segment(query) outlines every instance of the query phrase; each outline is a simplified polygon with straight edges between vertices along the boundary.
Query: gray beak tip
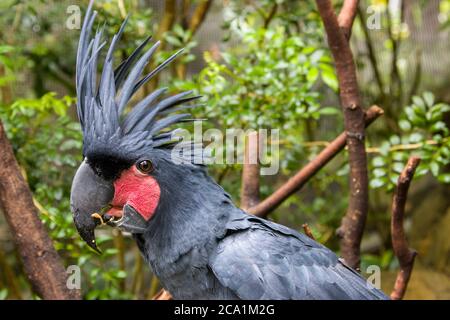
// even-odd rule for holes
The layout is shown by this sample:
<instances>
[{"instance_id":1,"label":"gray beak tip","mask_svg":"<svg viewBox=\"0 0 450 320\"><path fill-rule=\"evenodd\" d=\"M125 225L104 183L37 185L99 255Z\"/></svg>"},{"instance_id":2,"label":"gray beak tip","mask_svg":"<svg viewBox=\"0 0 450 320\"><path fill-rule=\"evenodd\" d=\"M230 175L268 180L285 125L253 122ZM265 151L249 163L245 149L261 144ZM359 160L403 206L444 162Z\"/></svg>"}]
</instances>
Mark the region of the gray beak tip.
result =
<instances>
[{"instance_id":1,"label":"gray beak tip","mask_svg":"<svg viewBox=\"0 0 450 320\"><path fill-rule=\"evenodd\" d=\"M100 254L101 254L101 252L97 245L95 237L94 229L88 230L90 229L82 229L82 230L77 228L78 232L83 240L87 243L90 248L91 248L96 252Z\"/></svg>"},{"instance_id":2,"label":"gray beak tip","mask_svg":"<svg viewBox=\"0 0 450 320\"><path fill-rule=\"evenodd\" d=\"M78 232L83 240L95 251L100 254L101 252L98 248L96 243L94 230L100 223L92 217L92 214L100 210L112 200L114 192L114 188L111 182L107 181L96 175L87 163L83 161L76 173L72 184L71 197L71 208L75 225Z\"/></svg>"}]
</instances>

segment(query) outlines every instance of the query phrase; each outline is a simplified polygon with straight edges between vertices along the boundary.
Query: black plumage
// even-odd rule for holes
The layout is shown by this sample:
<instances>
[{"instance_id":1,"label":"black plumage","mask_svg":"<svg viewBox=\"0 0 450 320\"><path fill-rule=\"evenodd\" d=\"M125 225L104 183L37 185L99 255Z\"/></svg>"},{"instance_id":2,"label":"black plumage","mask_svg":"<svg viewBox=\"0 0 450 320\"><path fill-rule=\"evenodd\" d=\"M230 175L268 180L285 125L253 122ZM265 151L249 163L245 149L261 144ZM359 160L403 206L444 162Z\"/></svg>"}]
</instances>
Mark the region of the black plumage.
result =
<instances>
[{"instance_id":1,"label":"black plumage","mask_svg":"<svg viewBox=\"0 0 450 320\"><path fill-rule=\"evenodd\" d=\"M168 127L190 117L189 113L173 113L180 110L195 107L191 102L200 97L192 95L192 91L183 92L169 97L163 98L166 88L159 89L142 99L127 111L127 107L137 90L165 67L183 51L178 51L146 75L142 75L149 61L159 46L159 41L154 44L146 51L145 47L150 42L151 36L144 40L127 59L114 69L114 51L127 23L127 18L122 24L117 34L113 36L103 62L103 70L99 80L96 73L102 50L108 42L102 40L103 30L99 30L91 37L92 30L95 19L97 13L92 10L93 2L91 1L84 20L77 53L76 79L77 97L77 113L83 132L83 156L93 159L100 155L118 162L133 162L149 151L155 148L163 148L172 141L173 136L161 132ZM190 163L194 154L182 154Z\"/></svg>"}]
</instances>

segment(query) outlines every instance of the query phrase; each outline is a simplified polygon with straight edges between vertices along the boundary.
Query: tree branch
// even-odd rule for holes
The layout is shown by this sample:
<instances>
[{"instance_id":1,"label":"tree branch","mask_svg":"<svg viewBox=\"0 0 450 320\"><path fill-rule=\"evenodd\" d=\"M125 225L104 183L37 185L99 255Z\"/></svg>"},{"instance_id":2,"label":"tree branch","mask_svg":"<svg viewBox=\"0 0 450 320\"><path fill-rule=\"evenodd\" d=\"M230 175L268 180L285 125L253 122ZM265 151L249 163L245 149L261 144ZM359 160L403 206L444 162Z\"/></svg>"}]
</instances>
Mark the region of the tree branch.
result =
<instances>
[{"instance_id":1,"label":"tree branch","mask_svg":"<svg viewBox=\"0 0 450 320\"><path fill-rule=\"evenodd\" d=\"M362 110L356 74L356 69L351 49L345 34L341 31L341 27L347 28L350 17L354 18L356 10L357 1L345 1L341 21L346 24L340 26L330 0L316 0L319 12L322 18L327 35L329 46L335 62L340 91L340 100L344 116L344 123L347 136L347 142L349 153L350 177L350 192L349 205L338 232L341 239L341 253L347 264L356 269L358 268L360 261L360 246L368 209L368 182L367 163L364 140L365 136L364 110Z\"/></svg>"},{"instance_id":2,"label":"tree branch","mask_svg":"<svg viewBox=\"0 0 450 320\"><path fill-rule=\"evenodd\" d=\"M190 41L198 30L204 21L213 1L214 0L202 0L196 7L188 24L188 30L191 32L188 41ZM185 79L187 70L187 65L179 60L175 67L176 76L180 79ZM184 2L184 6L188 6L188 3ZM184 16L183 19L187 19Z\"/></svg>"},{"instance_id":3,"label":"tree branch","mask_svg":"<svg viewBox=\"0 0 450 320\"><path fill-rule=\"evenodd\" d=\"M260 185L259 176L260 178L259 153L259 137L258 132L254 131L248 134L245 145L244 157L244 161L242 173L242 181L240 203L241 208L245 210L258 204L260 200L259 196L260 192Z\"/></svg>"},{"instance_id":4,"label":"tree branch","mask_svg":"<svg viewBox=\"0 0 450 320\"><path fill-rule=\"evenodd\" d=\"M156 40L161 40L161 43L158 50L162 51L165 49L166 43L165 41L162 41L165 33L172 29L176 19L176 0L166 0L165 3L164 11L162 19L156 32ZM149 81L143 86L145 95L149 94L150 92L155 90L158 86L160 77L160 73L157 73L153 78L153 79ZM155 68L154 61L146 66L146 70L147 74L151 70Z\"/></svg>"},{"instance_id":5,"label":"tree branch","mask_svg":"<svg viewBox=\"0 0 450 320\"><path fill-rule=\"evenodd\" d=\"M315 237L314 237L310 228L308 224L306 223L305 222L302 226L306 235L310 238L314 240L315 240Z\"/></svg>"},{"instance_id":6,"label":"tree branch","mask_svg":"<svg viewBox=\"0 0 450 320\"><path fill-rule=\"evenodd\" d=\"M353 24L354 21L357 13L358 5L359 0L345 0L343 4L343 6L340 13L338 17L338 23L341 29L347 40L349 40L351 36L351 32Z\"/></svg>"},{"instance_id":7,"label":"tree branch","mask_svg":"<svg viewBox=\"0 0 450 320\"><path fill-rule=\"evenodd\" d=\"M268 28L270 23L274 17L277 12L278 8L278 4L276 2L272 7L268 14L264 19L264 23L263 25L266 30Z\"/></svg>"},{"instance_id":8,"label":"tree branch","mask_svg":"<svg viewBox=\"0 0 450 320\"><path fill-rule=\"evenodd\" d=\"M214 0L202 0L197 6L190 20L189 25L189 30L191 31L192 35L194 35L204 20L213 1Z\"/></svg>"},{"instance_id":9,"label":"tree branch","mask_svg":"<svg viewBox=\"0 0 450 320\"><path fill-rule=\"evenodd\" d=\"M385 87L381 75L378 65L378 63L373 44L372 38L371 38L367 27L365 23L365 16L362 10L358 6L358 14L366 41L365 42L367 47L368 53L368 57L372 67L377 85L380 92L381 101L385 101Z\"/></svg>"},{"instance_id":10,"label":"tree branch","mask_svg":"<svg viewBox=\"0 0 450 320\"><path fill-rule=\"evenodd\" d=\"M390 88L390 94L398 104L397 107L401 107L403 96L403 83L401 77L400 71L398 66L399 54L401 40L398 36L394 36L393 31L393 27L394 27L390 10L389 11L389 7L386 11L387 22L388 26L387 28L389 39L392 43L392 47L391 68L392 80ZM403 23L404 1L401 2L400 24Z\"/></svg>"},{"instance_id":11,"label":"tree branch","mask_svg":"<svg viewBox=\"0 0 450 320\"><path fill-rule=\"evenodd\" d=\"M22 294L21 292L19 283L18 283L16 275L10 265L9 265L7 260L3 252L0 247L0 266L3 272L3 273L7 287L9 291L10 298L15 299L22 299ZM2 280L1 282L2 277L0 277L0 287L3 287Z\"/></svg>"},{"instance_id":12,"label":"tree branch","mask_svg":"<svg viewBox=\"0 0 450 320\"><path fill-rule=\"evenodd\" d=\"M165 289L161 289L152 299L153 300L173 300L173 298L170 293L166 290Z\"/></svg>"},{"instance_id":13,"label":"tree branch","mask_svg":"<svg viewBox=\"0 0 450 320\"><path fill-rule=\"evenodd\" d=\"M165 7L163 17L158 28L157 32L157 36L156 38L160 40L162 39L165 32L169 31L172 27L175 21L176 5L176 0L166 0L165 3ZM161 42L161 48L164 44L164 42Z\"/></svg>"},{"instance_id":14,"label":"tree branch","mask_svg":"<svg viewBox=\"0 0 450 320\"><path fill-rule=\"evenodd\" d=\"M261 217L265 217L274 210L285 200L291 195L301 189L305 183L338 154L346 146L346 134L344 132L331 142L311 161L300 170L284 184L271 195L255 206L248 209L247 212L254 214ZM383 110L377 106L373 106L365 112L365 125L368 126L380 116L383 114Z\"/></svg>"},{"instance_id":15,"label":"tree branch","mask_svg":"<svg viewBox=\"0 0 450 320\"><path fill-rule=\"evenodd\" d=\"M13 150L6 136L7 135L0 120L0 205L11 230L16 245L20 253L23 263L25 271L36 293L43 299L80 299L80 293L76 290L69 290L66 285L66 272L62 263L38 215L36 208L33 203L32 196L27 184L21 173L18 165L14 156Z\"/></svg>"},{"instance_id":16,"label":"tree branch","mask_svg":"<svg viewBox=\"0 0 450 320\"><path fill-rule=\"evenodd\" d=\"M410 157L406 166L399 177L393 199L392 209L391 230L392 243L395 254L399 261L400 267L393 290L391 294L391 299L396 300L401 300L405 293L413 267L415 258L418 253L414 250L409 248L403 226L405 206L409 187L414 175L416 169L420 162L420 158L416 157Z\"/></svg>"},{"instance_id":17,"label":"tree branch","mask_svg":"<svg viewBox=\"0 0 450 320\"><path fill-rule=\"evenodd\" d=\"M422 63L421 59L422 54L422 50L419 48L416 52L416 62L415 71L413 79L414 79L409 92L407 100L406 100L408 104L412 103L412 98L417 92L421 82L422 78Z\"/></svg>"},{"instance_id":18,"label":"tree branch","mask_svg":"<svg viewBox=\"0 0 450 320\"><path fill-rule=\"evenodd\" d=\"M113 235L113 240L115 247L117 250L117 259L119 270L126 270L125 253L125 245L123 235L121 230L115 229ZM126 291L126 283L125 279L120 279L119 281L119 285L122 291Z\"/></svg>"}]
</instances>

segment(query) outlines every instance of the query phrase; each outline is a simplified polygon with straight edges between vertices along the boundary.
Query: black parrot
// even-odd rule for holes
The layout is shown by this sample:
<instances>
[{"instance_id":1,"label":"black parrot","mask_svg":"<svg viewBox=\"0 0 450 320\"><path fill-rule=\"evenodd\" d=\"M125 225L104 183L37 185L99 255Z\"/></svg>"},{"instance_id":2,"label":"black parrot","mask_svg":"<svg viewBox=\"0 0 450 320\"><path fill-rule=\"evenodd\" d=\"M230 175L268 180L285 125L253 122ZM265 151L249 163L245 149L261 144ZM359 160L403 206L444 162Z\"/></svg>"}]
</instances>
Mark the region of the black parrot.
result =
<instances>
[{"instance_id":1,"label":"black parrot","mask_svg":"<svg viewBox=\"0 0 450 320\"><path fill-rule=\"evenodd\" d=\"M96 79L97 61L104 44L101 29L91 39L91 30L96 16L91 1L82 27L77 56L76 78L77 96L77 110L83 133L83 162L74 177L71 194L71 204L75 225L80 235L93 249L98 250L95 242L94 229L104 223L132 233L142 254L164 286L175 299L388 299L383 293L369 284L356 272L347 266L330 250L304 235L286 227L248 214L234 205L229 195L208 176L204 166L196 164L195 159L202 156L198 151L174 156L173 132L165 130L171 125L189 118L189 114L177 112L186 109L197 97L187 92L164 98L165 89L159 89L148 95L127 112L127 104L137 90L170 62L178 53L171 57L145 76L140 76L158 46L158 42L148 50L143 50L151 38L146 39L127 59L114 69L113 64L113 52L123 32L126 20L112 40L104 61L100 79Z\"/></svg>"}]
</instances>

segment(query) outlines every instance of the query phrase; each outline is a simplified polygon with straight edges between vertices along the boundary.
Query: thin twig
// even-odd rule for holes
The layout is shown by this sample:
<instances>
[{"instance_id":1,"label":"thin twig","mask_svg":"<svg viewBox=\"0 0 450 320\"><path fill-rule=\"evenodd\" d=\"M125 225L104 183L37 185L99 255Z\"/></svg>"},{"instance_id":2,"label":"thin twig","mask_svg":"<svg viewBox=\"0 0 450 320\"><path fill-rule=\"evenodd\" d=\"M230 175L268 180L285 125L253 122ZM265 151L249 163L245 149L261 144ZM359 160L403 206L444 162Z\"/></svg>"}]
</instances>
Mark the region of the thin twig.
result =
<instances>
[{"instance_id":1,"label":"thin twig","mask_svg":"<svg viewBox=\"0 0 450 320\"><path fill-rule=\"evenodd\" d=\"M261 217L266 217L291 195L301 189L305 183L338 154L346 145L346 133L341 133L338 137L331 142L311 161L307 164L285 183L272 194L257 205L248 209L247 212L254 214ZM365 116L365 123L367 127L369 125L383 114L383 110L377 106L373 106L367 110Z\"/></svg>"},{"instance_id":2,"label":"thin twig","mask_svg":"<svg viewBox=\"0 0 450 320\"><path fill-rule=\"evenodd\" d=\"M118 6L121 17L123 20L127 15L127 14L124 2L123 0L118 0L117 3L118 1Z\"/></svg>"},{"instance_id":3,"label":"thin twig","mask_svg":"<svg viewBox=\"0 0 450 320\"><path fill-rule=\"evenodd\" d=\"M349 40L351 36L351 32L354 20L357 13L358 4L359 0L345 0L343 4L343 6L338 17L338 23L347 40Z\"/></svg>"},{"instance_id":4,"label":"thin twig","mask_svg":"<svg viewBox=\"0 0 450 320\"><path fill-rule=\"evenodd\" d=\"M10 292L10 296L15 299L22 299L22 295L18 281L15 273L9 264L3 252L0 247L0 266L4 274L7 285L8 283L8 288Z\"/></svg>"},{"instance_id":5,"label":"thin twig","mask_svg":"<svg viewBox=\"0 0 450 320\"><path fill-rule=\"evenodd\" d=\"M159 288L160 287L158 278L153 273L150 284L150 288L147 295L147 299L153 299L157 293Z\"/></svg>"},{"instance_id":6,"label":"thin twig","mask_svg":"<svg viewBox=\"0 0 450 320\"><path fill-rule=\"evenodd\" d=\"M231 167L232 166L226 165L225 168L222 169L219 174L216 180L218 184L222 184L221 183L226 176L228 174Z\"/></svg>"},{"instance_id":7,"label":"thin twig","mask_svg":"<svg viewBox=\"0 0 450 320\"><path fill-rule=\"evenodd\" d=\"M445 138L440 142L433 140L427 140L423 142L419 143L409 144L403 144L393 145L387 149L388 152L405 151L410 150L414 150L419 149L426 145L436 145L443 144L449 140L449 138ZM299 144L303 147L311 148L316 147L327 147L332 143L328 141L306 141ZM367 153L374 154L380 153L382 152L381 148L375 147L367 147L366 150Z\"/></svg>"},{"instance_id":8,"label":"thin twig","mask_svg":"<svg viewBox=\"0 0 450 320\"><path fill-rule=\"evenodd\" d=\"M244 162L242 172L242 179L240 203L241 208L245 210L258 204L260 200L259 196L260 192L260 180L259 149L259 136L257 131L251 131L246 138L244 157Z\"/></svg>"},{"instance_id":9,"label":"thin twig","mask_svg":"<svg viewBox=\"0 0 450 320\"><path fill-rule=\"evenodd\" d=\"M191 40L205 20L208 12L212 4L213 0L202 0L197 6L194 11L190 20L188 23L188 29L190 32L189 39L188 37L187 41L191 41ZM175 70L177 78L181 79L185 79L187 70L186 64L180 59L175 66ZM185 2L183 5L187 5Z\"/></svg>"},{"instance_id":10,"label":"thin twig","mask_svg":"<svg viewBox=\"0 0 450 320\"><path fill-rule=\"evenodd\" d=\"M416 62L415 71L413 79L414 79L409 92L408 95L407 104L412 103L412 98L417 92L421 82L422 76L422 60L421 62L422 56L422 50L419 48L416 52Z\"/></svg>"},{"instance_id":11,"label":"thin twig","mask_svg":"<svg viewBox=\"0 0 450 320\"><path fill-rule=\"evenodd\" d=\"M173 300L173 298L170 293L166 290L165 289L161 289L152 299L153 300Z\"/></svg>"},{"instance_id":12,"label":"thin twig","mask_svg":"<svg viewBox=\"0 0 450 320\"><path fill-rule=\"evenodd\" d=\"M204 20L210 8L213 1L214 0L202 0L197 6L190 20L189 25L189 29L191 32L191 37L196 33Z\"/></svg>"},{"instance_id":13,"label":"thin twig","mask_svg":"<svg viewBox=\"0 0 450 320\"><path fill-rule=\"evenodd\" d=\"M266 30L268 28L271 21L272 21L276 14L278 9L278 5L276 2L272 7L268 14L264 19L264 23L263 25Z\"/></svg>"},{"instance_id":14,"label":"thin twig","mask_svg":"<svg viewBox=\"0 0 450 320\"><path fill-rule=\"evenodd\" d=\"M125 245L123 235L121 231L117 229L115 230L114 231L114 235L113 239L115 247L116 248L118 252L117 256L119 269L124 271L126 270L125 259ZM125 291L126 287L126 283L125 279L121 279L120 282L120 287L122 291Z\"/></svg>"},{"instance_id":15,"label":"thin twig","mask_svg":"<svg viewBox=\"0 0 450 320\"><path fill-rule=\"evenodd\" d=\"M387 8L386 13L388 27L387 28L389 38L392 44L391 68L392 80L390 91L391 96L394 97L396 102L400 105L402 101L403 95L403 85L398 64L398 58L400 46L401 42L399 37L396 38L393 33L393 23L391 13ZM403 5L404 1L402 1L401 10L400 24L403 23L403 13L404 7Z\"/></svg>"},{"instance_id":16,"label":"thin twig","mask_svg":"<svg viewBox=\"0 0 450 320\"><path fill-rule=\"evenodd\" d=\"M310 238L314 240L315 240L315 237L314 237L310 228L308 224L306 223L305 222L302 226L306 235Z\"/></svg>"},{"instance_id":17,"label":"thin twig","mask_svg":"<svg viewBox=\"0 0 450 320\"><path fill-rule=\"evenodd\" d=\"M136 247L135 254L135 267L133 273L133 279L131 287L131 291L135 296L138 300L141 291L143 279L143 273L142 275L143 267L143 259L138 249Z\"/></svg>"},{"instance_id":18,"label":"thin twig","mask_svg":"<svg viewBox=\"0 0 450 320\"><path fill-rule=\"evenodd\" d=\"M403 226L406 201L409 187L414 175L416 169L420 162L420 158L416 157L410 157L406 166L399 177L393 199L392 208L391 233L393 249L395 254L399 261L400 267L393 290L391 294L391 299L396 300L401 300L405 293L413 267L415 258L418 253L414 250L409 248Z\"/></svg>"},{"instance_id":19,"label":"thin twig","mask_svg":"<svg viewBox=\"0 0 450 320\"><path fill-rule=\"evenodd\" d=\"M365 22L366 21L365 16L362 10L358 6L358 16L360 20L362 30L366 40L365 42L367 47L368 55L369 60L372 67L377 85L380 92L381 99L384 103L385 97L385 88L382 77L380 72L376 55L372 40L370 36L369 31Z\"/></svg>"},{"instance_id":20,"label":"thin twig","mask_svg":"<svg viewBox=\"0 0 450 320\"><path fill-rule=\"evenodd\" d=\"M162 19L156 32L156 40L163 40L164 34L170 30L171 30L175 22L176 18L176 0L166 0L165 3L164 11ZM151 81L147 82L144 86L144 91L145 95L149 94L151 91L155 90L158 85L159 81L160 74L158 72ZM156 67L153 61L152 63L148 64L146 68L146 72L151 72L149 71ZM166 45L166 41L161 41L159 48L160 52L164 50Z\"/></svg>"}]
</instances>

